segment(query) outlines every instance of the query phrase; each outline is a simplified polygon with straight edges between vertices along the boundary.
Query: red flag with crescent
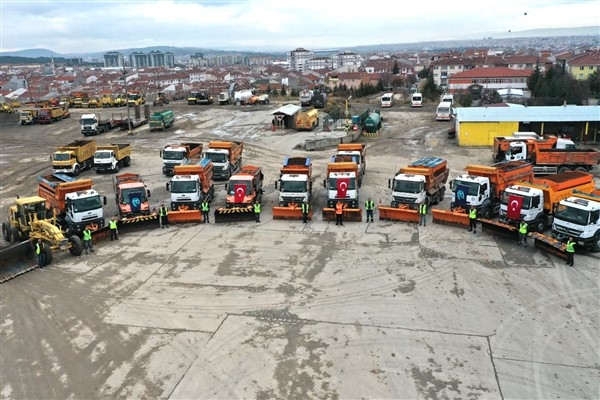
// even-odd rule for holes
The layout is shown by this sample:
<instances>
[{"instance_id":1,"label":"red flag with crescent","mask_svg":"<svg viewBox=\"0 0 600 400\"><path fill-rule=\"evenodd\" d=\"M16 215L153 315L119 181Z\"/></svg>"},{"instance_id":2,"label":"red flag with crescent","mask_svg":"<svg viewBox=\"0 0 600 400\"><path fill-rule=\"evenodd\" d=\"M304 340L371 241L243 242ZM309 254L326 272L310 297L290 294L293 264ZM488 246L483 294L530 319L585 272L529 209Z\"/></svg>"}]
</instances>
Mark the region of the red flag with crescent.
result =
<instances>
[{"instance_id":1,"label":"red flag with crescent","mask_svg":"<svg viewBox=\"0 0 600 400\"><path fill-rule=\"evenodd\" d=\"M337 198L345 198L348 188L350 182L349 178L339 178L337 181Z\"/></svg>"},{"instance_id":2,"label":"red flag with crescent","mask_svg":"<svg viewBox=\"0 0 600 400\"><path fill-rule=\"evenodd\" d=\"M521 211L523 200L522 196L509 195L507 212L507 219L519 220L520 218Z\"/></svg>"},{"instance_id":3,"label":"red flag with crescent","mask_svg":"<svg viewBox=\"0 0 600 400\"><path fill-rule=\"evenodd\" d=\"M246 185L242 184L236 184L234 185L234 189L235 203L239 203L243 202L246 192Z\"/></svg>"}]
</instances>

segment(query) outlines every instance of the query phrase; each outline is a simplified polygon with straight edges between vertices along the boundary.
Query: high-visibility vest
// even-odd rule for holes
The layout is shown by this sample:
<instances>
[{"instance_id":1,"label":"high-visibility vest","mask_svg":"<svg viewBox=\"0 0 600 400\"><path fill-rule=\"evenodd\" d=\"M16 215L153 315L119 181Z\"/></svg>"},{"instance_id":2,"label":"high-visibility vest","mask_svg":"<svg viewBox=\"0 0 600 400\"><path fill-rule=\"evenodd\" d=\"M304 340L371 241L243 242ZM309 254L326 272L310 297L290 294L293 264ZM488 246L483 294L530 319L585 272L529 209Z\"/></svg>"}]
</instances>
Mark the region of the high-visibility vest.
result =
<instances>
[{"instance_id":1,"label":"high-visibility vest","mask_svg":"<svg viewBox=\"0 0 600 400\"><path fill-rule=\"evenodd\" d=\"M374 208L374 202L372 200L370 201L367 200L365 203L365 206L366 210L373 210Z\"/></svg>"},{"instance_id":2,"label":"high-visibility vest","mask_svg":"<svg viewBox=\"0 0 600 400\"><path fill-rule=\"evenodd\" d=\"M163 207L159 208L159 215L162 216L166 216L168 213L168 211L166 207Z\"/></svg>"},{"instance_id":3,"label":"high-visibility vest","mask_svg":"<svg viewBox=\"0 0 600 400\"><path fill-rule=\"evenodd\" d=\"M40 243L36 243L36 251L35 249L36 255L39 255L40 254L42 249L40 245Z\"/></svg>"},{"instance_id":4,"label":"high-visibility vest","mask_svg":"<svg viewBox=\"0 0 600 400\"><path fill-rule=\"evenodd\" d=\"M86 230L83 231L83 239L84 241L88 241L92 240L92 236L91 231L86 229Z\"/></svg>"},{"instance_id":5,"label":"high-visibility vest","mask_svg":"<svg viewBox=\"0 0 600 400\"><path fill-rule=\"evenodd\" d=\"M523 222L520 224L519 231L521 234L526 234L527 232L528 224L525 222Z\"/></svg>"},{"instance_id":6,"label":"high-visibility vest","mask_svg":"<svg viewBox=\"0 0 600 400\"><path fill-rule=\"evenodd\" d=\"M261 212L261 207L260 203L255 203L254 206L254 211L257 215L258 214Z\"/></svg>"},{"instance_id":7,"label":"high-visibility vest","mask_svg":"<svg viewBox=\"0 0 600 400\"><path fill-rule=\"evenodd\" d=\"M112 229L117 229L117 221L113 220L110 220L109 223L109 227L112 231Z\"/></svg>"},{"instance_id":8,"label":"high-visibility vest","mask_svg":"<svg viewBox=\"0 0 600 400\"><path fill-rule=\"evenodd\" d=\"M308 203L302 203L301 206L302 213L308 213L310 207Z\"/></svg>"},{"instance_id":9,"label":"high-visibility vest","mask_svg":"<svg viewBox=\"0 0 600 400\"><path fill-rule=\"evenodd\" d=\"M425 203L421 203L419 209L419 213L422 214L426 214L427 211L427 207Z\"/></svg>"},{"instance_id":10,"label":"high-visibility vest","mask_svg":"<svg viewBox=\"0 0 600 400\"><path fill-rule=\"evenodd\" d=\"M472 219L476 219L477 217L476 211L475 209L471 209L469 212L469 218Z\"/></svg>"},{"instance_id":11,"label":"high-visibility vest","mask_svg":"<svg viewBox=\"0 0 600 400\"><path fill-rule=\"evenodd\" d=\"M339 215L343 213L343 205L341 203L337 203L335 209L336 207L336 209L335 213Z\"/></svg>"},{"instance_id":12,"label":"high-visibility vest","mask_svg":"<svg viewBox=\"0 0 600 400\"><path fill-rule=\"evenodd\" d=\"M201 211L209 211L209 203L207 202L202 202L201 205Z\"/></svg>"},{"instance_id":13,"label":"high-visibility vest","mask_svg":"<svg viewBox=\"0 0 600 400\"><path fill-rule=\"evenodd\" d=\"M575 242L573 241L567 241L566 246L566 251L570 253L574 253L575 251L574 246Z\"/></svg>"}]
</instances>

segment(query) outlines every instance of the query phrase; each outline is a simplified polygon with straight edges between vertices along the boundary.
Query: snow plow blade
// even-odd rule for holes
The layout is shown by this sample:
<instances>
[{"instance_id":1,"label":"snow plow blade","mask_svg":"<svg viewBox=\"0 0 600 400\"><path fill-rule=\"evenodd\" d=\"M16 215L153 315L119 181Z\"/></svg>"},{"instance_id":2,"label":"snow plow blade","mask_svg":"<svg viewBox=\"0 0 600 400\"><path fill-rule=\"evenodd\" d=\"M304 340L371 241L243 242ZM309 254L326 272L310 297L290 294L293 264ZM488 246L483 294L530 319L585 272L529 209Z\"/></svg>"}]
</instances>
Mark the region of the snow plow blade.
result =
<instances>
[{"instance_id":1,"label":"snow plow blade","mask_svg":"<svg viewBox=\"0 0 600 400\"><path fill-rule=\"evenodd\" d=\"M534 247L543 250L560 258L566 261L568 258L566 250L566 245L562 242L558 240L548 236L541 234L537 232L532 232L527 235L534 238Z\"/></svg>"},{"instance_id":2,"label":"snow plow blade","mask_svg":"<svg viewBox=\"0 0 600 400\"><path fill-rule=\"evenodd\" d=\"M342 216L343 221L354 222L362 222L362 209L344 208ZM335 208L323 208L323 221L336 221Z\"/></svg>"},{"instance_id":3,"label":"snow plow blade","mask_svg":"<svg viewBox=\"0 0 600 400\"><path fill-rule=\"evenodd\" d=\"M37 268L36 259L31 241L27 240L20 243L16 244L0 249L0 283L3 283L20 275Z\"/></svg>"},{"instance_id":4,"label":"snow plow blade","mask_svg":"<svg viewBox=\"0 0 600 400\"><path fill-rule=\"evenodd\" d=\"M437 209L432 208L431 210L434 223L438 223L442 224L462 226L465 227L469 227L469 218L468 214L460 212L453 211L449 211Z\"/></svg>"},{"instance_id":5,"label":"snow plow blade","mask_svg":"<svg viewBox=\"0 0 600 400\"><path fill-rule=\"evenodd\" d=\"M407 207L401 207L397 208L389 207L383 207L378 207L379 217L380 220L386 220L399 221L412 222L419 223L419 216L418 212Z\"/></svg>"},{"instance_id":6,"label":"snow plow blade","mask_svg":"<svg viewBox=\"0 0 600 400\"><path fill-rule=\"evenodd\" d=\"M253 206L248 206L246 207L222 208L215 210L214 217L215 223L227 222L250 221L255 221L256 217L254 211Z\"/></svg>"},{"instance_id":7,"label":"snow plow blade","mask_svg":"<svg viewBox=\"0 0 600 400\"><path fill-rule=\"evenodd\" d=\"M482 231L501 235L515 241L519 241L519 233L518 228L511 225L496 221L481 218L477 218L477 222L481 223Z\"/></svg>"},{"instance_id":8,"label":"snow plow blade","mask_svg":"<svg viewBox=\"0 0 600 400\"><path fill-rule=\"evenodd\" d=\"M157 212L152 214L126 218L123 218L118 221L117 228L119 234L128 232L132 232L154 228L158 228L158 216Z\"/></svg>"},{"instance_id":9,"label":"snow plow blade","mask_svg":"<svg viewBox=\"0 0 600 400\"><path fill-rule=\"evenodd\" d=\"M187 223L194 222L199 223L203 221L202 215L200 210L180 210L176 211L170 211L168 214L168 223Z\"/></svg>"},{"instance_id":10,"label":"snow plow blade","mask_svg":"<svg viewBox=\"0 0 600 400\"><path fill-rule=\"evenodd\" d=\"M273 207L272 210L273 219L298 220L302 220L303 216L301 207L295 206L288 206L286 207ZM312 207L308 213L307 220L312 220L313 212Z\"/></svg>"}]
</instances>

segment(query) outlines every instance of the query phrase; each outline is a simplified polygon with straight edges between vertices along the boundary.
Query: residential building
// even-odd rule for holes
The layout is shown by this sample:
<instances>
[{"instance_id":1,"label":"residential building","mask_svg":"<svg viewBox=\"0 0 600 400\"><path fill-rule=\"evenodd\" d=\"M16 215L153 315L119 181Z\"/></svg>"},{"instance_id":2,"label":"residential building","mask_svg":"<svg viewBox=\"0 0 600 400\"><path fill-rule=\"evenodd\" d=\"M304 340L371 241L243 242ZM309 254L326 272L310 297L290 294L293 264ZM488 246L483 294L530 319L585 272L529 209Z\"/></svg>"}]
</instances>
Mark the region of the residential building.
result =
<instances>
[{"instance_id":1,"label":"residential building","mask_svg":"<svg viewBox=\"0 0 600 400\"><path fill-rule=\"evenodd\" d=\"M577 55L570 59L565 61L568 66L569 73L577 80L586 80L596 71L600 74L600 51L596 50Z\"/></svg>"},{"instance_id":2,"label":"residential building","mask_svg":"<svg viewBox=\"0 0 600 400\"><path fill-rule=\"evenodd\" d=\"M124 58L122 53L118 52L109 52L105 54L104 53L103 59L104 57L104 66L108 68L123 68L124 66Z\"/></svg>"},{"instance_id":3,"label":"residential building","mask_svg":"<svg viewBox=\"0 0 600 400\"><path fill-rule=\"evenodd\" d=\"M309 50L302 48L298 48L288 53L288 63L291 70L300 71L301 73L304 69L308 69L305 66L307 60L313 57L313 52Z\"/></svg>"},{"instance_id":4,"label":"residential building","mask_svg":"<svg viewBox=\"0 0 600 400\"><path fill-rule=\"evenodd\" d=\"M480 85L484 89L494 90L505 89L515 89L528 90L527 83L528 79L534 70L519 70L503 67L490 67L488 68L475 68L454 74L448 77L447 91L450 93L455 93L468 90L472 85Z\"/></svg>"}]
</instances>

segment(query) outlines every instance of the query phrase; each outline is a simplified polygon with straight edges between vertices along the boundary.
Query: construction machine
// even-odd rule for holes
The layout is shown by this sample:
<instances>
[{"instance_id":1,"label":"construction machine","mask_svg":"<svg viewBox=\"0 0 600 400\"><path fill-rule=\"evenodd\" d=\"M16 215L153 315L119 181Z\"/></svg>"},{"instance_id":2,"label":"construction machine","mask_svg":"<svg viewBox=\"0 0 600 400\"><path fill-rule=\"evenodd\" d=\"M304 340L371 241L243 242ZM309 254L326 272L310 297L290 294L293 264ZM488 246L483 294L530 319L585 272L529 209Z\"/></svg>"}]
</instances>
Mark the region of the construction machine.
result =
<instances>
[{"instance_id":1,"label":"construction machine","mask_svg":"<svg viewBox=\"0 0 600 400\"><path fill-rule=\"evenodd\" d=\"M161 111L157 111L153 113L150 117L149 126L150 124L150 131L160 130L162 131L173 126L175 118L174 119L174 114L172 110L165 110Z\"/></svg>"},{"instance_id":2,"label":"construction machine","mask_svg":"<svg viewBox=\"0 0 600 400\"><path fill-rule=\"evenodd\" d=\"M301 206L304 202L310 205L311 201L312 187L312 165L310 157L286 157L280 170L280 176L279 180L275 182L275 187L279 189L279 195L278 206L272 209L273 215L273 219L303 219ZM312 207L309 211L308 219L312 219Z\"/></svg>"},{"instance_id":3,"label":"construction machine","mask_svg":"<svg viewBox=\"0 0 600 400\"><path fill-rule=\"evenodd\" d=\"M214 100L208 89L202 89L190 92L187 99L189 105L208 105L212 104Z\"/></svg>"},{"instance_id":4,"label":"construction machine","mask_svg":"<svg viewBox=\"0 0 600 400\"><path fill-rule=\"evenodd\" d=\"M400 168L392 179L388 180L388 187L392 190L391 207L379 207L380 220L395 220L411 222L418 222L419 218L418 211L420 204L424 203L428 206L439 203L444 199L445 187L450 171L447 165L447 160L436 157L423 157L405 167Z\"/></svg>"},{"instance_id":5,"label":"construction machine","mask_svg":"<svg viewBox=\"0 0 600 400\"><path fill-rule=\"evenodd\" d=\"M156 99L153 102L153 106L161 106L169 104L169 100L164 92L158 92L157 95Z\"/></svg>"},{"instance_id":6,"label":"construction machine","mask_svg":"<svg viewBox=\"0 0 600 400\"><path fill-rule=\"evenodd\" d=\"M82 241L77 235L65 236L65 234L57 224L54 217L48 217L46 210L46 199L38 196L32 196L14 200L14 204L9 207L9 220L2 223L2 233L5 240L14 245L0 252L0 258L3 262L0 271L0 282L5 281L35 267L33 263L34 258L32 254L34 244L39 238L43 241L46 253L46 264L50 264L53 259L53 253L58 251L69 250L73 256L80 256L83 251Z\"/></svg>"},{"instance_id":7,"label":"construction machine","mask_svg":"<svg viewBox=\"0 0 600 400\"><path fill-rule=\"evenodd\" d=\"M323 220L327 221L331 221L335 220L335 207L338 202L342 203L344 210L343 209L344 220L349 221L362 221L362 212L359 201L359 187L358 182L359 168L357 162L335 162L327 164L326 178L323 183L324 186L327 190L327 207L323 208Z\"/></svg>"},{"instance_id":8,"label":"construction machine","mask_svg":"<svg viewBox=\"0 0 600 400\"><path fill-rule=\"evenodd\" d=\"M260 167L248 165L243 167L240 171L232 175L225 187L227 193L226 198L226 207L215 210L215 222L226 222L254 220L254 204L262 201L264 176Z\"/></svg>"},{"instance_id":9,"label":"construction machine","mask_svg":"<svg viewBox=\"0 0 600 400\"><path fill-rule=\"evenodd\" d=\"M199 160L194 164L182 165L174 167L174 175L166 185L166 190L171 193L171 211L169 213L169 222L199 222L202 220L201 215L201 204L204 202L211 202L214 197L213 164L211 160L204 158Z\"/></svg>"}]
</instances>

